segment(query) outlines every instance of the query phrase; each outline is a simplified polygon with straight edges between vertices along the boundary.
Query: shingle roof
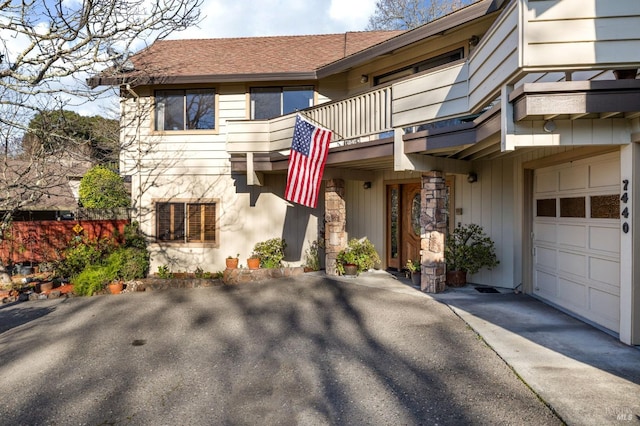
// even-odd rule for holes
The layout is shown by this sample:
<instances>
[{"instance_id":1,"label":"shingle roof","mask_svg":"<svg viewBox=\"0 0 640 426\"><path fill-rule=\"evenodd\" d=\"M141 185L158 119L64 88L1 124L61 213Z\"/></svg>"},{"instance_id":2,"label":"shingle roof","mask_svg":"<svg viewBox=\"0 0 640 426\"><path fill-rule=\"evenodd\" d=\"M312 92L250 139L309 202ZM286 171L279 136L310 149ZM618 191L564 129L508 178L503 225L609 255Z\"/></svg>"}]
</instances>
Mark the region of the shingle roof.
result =
<instances>
[{"instance_id":1,"label":"shingle roof","mask_svg":"<svg viewBox=\"0 0 640 426\"><path fill-rule=\"evenodd\" d=\"M313 72L318 68L385 41L403 33L403 31L373 31L369 32L350 32L337 34L234 38L172 40L162 40L129 58L135 67L135 71L125 74L130 78L142 75L155 78L170 77L251 75L289 73L306 73Z\"/></svg>"}]
</instances>

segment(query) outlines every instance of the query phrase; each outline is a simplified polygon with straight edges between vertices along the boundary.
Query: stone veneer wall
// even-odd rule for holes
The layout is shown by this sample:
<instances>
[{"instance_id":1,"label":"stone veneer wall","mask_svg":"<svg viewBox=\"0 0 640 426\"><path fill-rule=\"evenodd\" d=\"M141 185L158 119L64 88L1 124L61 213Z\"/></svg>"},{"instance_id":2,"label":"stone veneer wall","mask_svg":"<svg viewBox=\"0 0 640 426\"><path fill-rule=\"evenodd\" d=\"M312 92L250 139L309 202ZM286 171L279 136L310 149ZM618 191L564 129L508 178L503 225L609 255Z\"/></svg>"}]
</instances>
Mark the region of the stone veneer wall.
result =
<instances>
[{"instance_id":1,"label":"stone veneer wall","mask_svg":"<svg viewBox=\"0 0 640 426\"><path fill-rule=\"evenodd\" d=\"M346 209L344 196L345 190L345 184L343 179L331 179L326 182L325 189L325 267L327 275L335 276L338 275L336 268L336 258L339 251L346 247L347 242L346 237Z\"/></svg>"},{"instance_id":2,"label":"stone veneer wall","mask_svg":"<svg viewBox=\"0 0 640 426\"><path fill-rule=\"evenodd\" d=\"M445 290L446 270L444 259L444 249L446 230L446 189L444 173L440 171L432 171L423 174L421 190L421 290L430 293L437 293Z\"/></svg>"}]
</instances>

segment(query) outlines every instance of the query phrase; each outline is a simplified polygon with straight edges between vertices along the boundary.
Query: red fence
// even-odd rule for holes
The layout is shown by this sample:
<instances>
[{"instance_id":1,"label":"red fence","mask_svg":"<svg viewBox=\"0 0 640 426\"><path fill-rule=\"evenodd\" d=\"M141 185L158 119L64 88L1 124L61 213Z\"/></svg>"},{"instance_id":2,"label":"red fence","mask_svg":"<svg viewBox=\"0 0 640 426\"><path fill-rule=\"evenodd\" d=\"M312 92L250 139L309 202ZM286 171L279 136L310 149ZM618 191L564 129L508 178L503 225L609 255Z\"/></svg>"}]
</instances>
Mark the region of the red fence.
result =
<instances>
[{"instance_id":1,"label":"red fence","mask_svg":"<svg viewBox=\"0 0 640 426\"><path fill-rule=\"evenodd\" d=\"M37 221L13 222L5 232L0 243L0 260L4 265L25 262L31 262L36 263L59 260L63 251L74 238L83 237L93 240L112 237L116 231L122 236L125 226L131 220L93 220L89 221Z\"/></svg>"}]
</instances>

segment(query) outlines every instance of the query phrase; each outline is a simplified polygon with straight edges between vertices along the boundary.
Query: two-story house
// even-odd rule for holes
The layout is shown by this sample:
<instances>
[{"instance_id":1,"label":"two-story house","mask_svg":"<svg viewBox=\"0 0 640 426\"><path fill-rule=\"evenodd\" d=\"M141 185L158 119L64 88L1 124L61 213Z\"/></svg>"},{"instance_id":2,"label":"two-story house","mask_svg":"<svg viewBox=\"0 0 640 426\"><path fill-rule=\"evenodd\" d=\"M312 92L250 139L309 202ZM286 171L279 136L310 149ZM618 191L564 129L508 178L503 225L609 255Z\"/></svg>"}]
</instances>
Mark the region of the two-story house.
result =
<instances>
[{"instance_id":1,"label":"two-story house","mask_svg":"<svg viewBox=\"0 0 640 426\"><path fill-rule=\"evenodd\" d=\"M452 14L407 32L368 32L310 36L160 41L131 57L128 69L93 77L90 84L120 86L122 103L122 172L131 176L134 216L153 239L151 248L154 265L172 264L181 269L222 269L227 255L248 255L255 243L275 236L287 239L287 262L299 263L308 244L319 237L326 242L326 273L334 273L336 252L352 237L368 237L380 252L383 268L402 268L408 259L421 258L423 291L441 291L444 287L443 244L446 233L458 224L479 223L496 243L500 266L471 276L472 282L522 290L614 334L627 343L640 344L640 224L634 213L640 197L640 81L635 79L640 62L640 3L632 0L482 0ZM296 111L334 132L318 207L313 209L286 202L283 195Z\"/></svg>"}]
</instances>

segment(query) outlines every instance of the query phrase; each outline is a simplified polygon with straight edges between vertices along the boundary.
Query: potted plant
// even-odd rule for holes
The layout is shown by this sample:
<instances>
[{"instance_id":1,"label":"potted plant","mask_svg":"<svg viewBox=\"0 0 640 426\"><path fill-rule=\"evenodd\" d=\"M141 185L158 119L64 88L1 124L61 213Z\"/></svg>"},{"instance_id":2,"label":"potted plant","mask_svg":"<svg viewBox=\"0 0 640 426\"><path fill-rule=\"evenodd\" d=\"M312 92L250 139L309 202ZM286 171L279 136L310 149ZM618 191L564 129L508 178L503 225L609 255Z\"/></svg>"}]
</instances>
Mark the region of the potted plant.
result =
<instances>
[{"instance_id":1,"label":"potted plant","mask_svg":"<svg viewBox=\"0 0 640 426\"><path fill-rule=\"evenodd\" d=\"M111 294L119 294L123 291L124 287L124 284L122 280L117 280L109 283L107 286Z\"/></svg>"},{"instance_id":2,"label":"potted plant","mask_svg":"<svg viewBox=\"0 0 640 426\"><path fill-rule=\"evenodd\" d=\"M445 248L445 259L447 270L447 276L446 281L449 286L456 287L464 286L466 282L467 273L474 274L483 268L492 269L500 263L496 256L494 242L486 234L481 226L476 224L457 226L454 231L447 236Z\"/></svg>"},{"instance_id":3,"label":"potted plant","mask_svg":"<svg viewBox=\"0 0 640 426\"><path fill-rule=\"evenodd\" d=\"M226 259L226 268L231 269L235 269L238 267L239 259L239 253L234 257L231 255L229 255Z\"/></svg>"},{"instance_id":4,"label":"potted plant","mask_svg":"<svg viewBox=\"0 0 640 426\"><path fill-rule=\"evenodd\" d=\"M284 252L287 245L284 239L280 238L273 238L265 241L259 242L254 246L253 253L260 258L260 267L269 269L272 268L281 268L284 257Z\"/></svg>"},{"instance_id":5,"label":"potted plant","mask_svg":"<svg viewBox=\"0 0 640 426\"><path fill-rule=\"evenodd\" d=\"M304 270L305 272L316 271L320 270L320 265L319 250L321 245L321 241L317 240L311 242L308 249L305 252L305 259Z\"/></svg>"},{"instance_id":6,"label":"potted plant","mask_svg":"<svg viewBox=\"0 0 640 426\"><path fill-rule=\"evenodd\" d=\"M261 261L259 255L255 253L252 253L250 257L247 260L247 265L249 269L258 269L260 266Z\"/></svg>"},{"instance_id":7,"label":"potted plant","mask_svg":"<svg viewBox=\"0 0 640 426\"><path fill-rule=\"evenodd\" d=\"M413 285L419 286L421 283L421 265L419 260L413 260L409 259L406 264L405 267L409 273Z\"/></svg>"},{"instance_id":8,"label":"potted plant","mask_svg":"<svg viewBox=\"0 0 640 426\"><path fill-rule=\"evenodd\" d=\"M347 247L339 252L336 258L336 268L339 273L345 275L353 275L347 272L352 272L355 265L355 271L354 275L373 268L376 264L380 263L380 258L373 245L366 237L359 239L352 239L348 242Z\"/></svg>"},{"instance_id":9,"label":"potted plant","mask_svg":"<svg viewBox=\"0 0 640 426\"><path fill-rule=\"evenodd\" d=\"M343 275L350 276L356 276L358 273L357 256L355 252L347 248L338 253L337 258L337 268L339 273Z\"/></svg>"}]
</instances>

